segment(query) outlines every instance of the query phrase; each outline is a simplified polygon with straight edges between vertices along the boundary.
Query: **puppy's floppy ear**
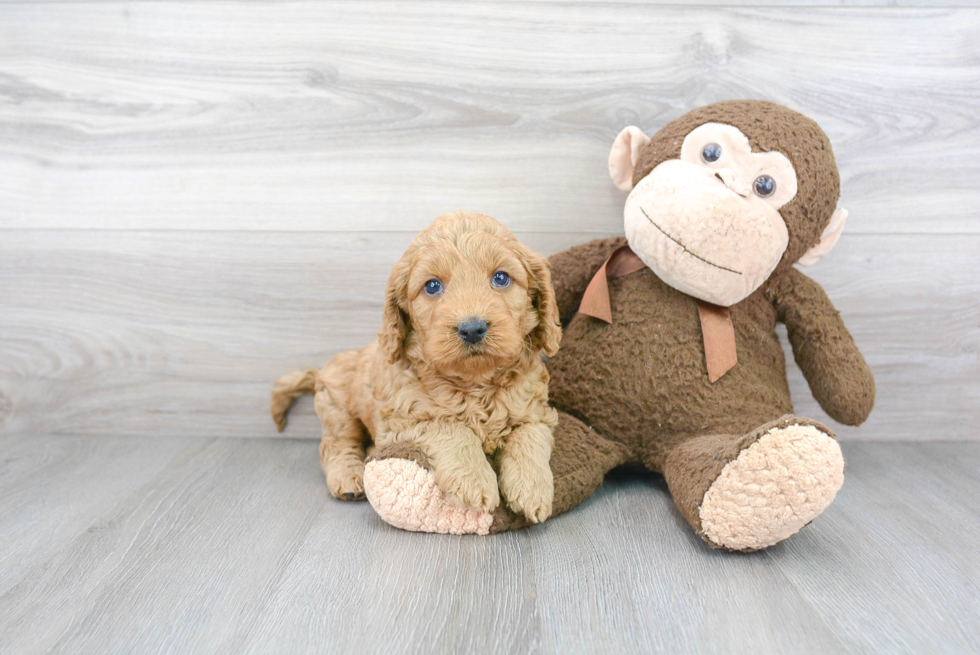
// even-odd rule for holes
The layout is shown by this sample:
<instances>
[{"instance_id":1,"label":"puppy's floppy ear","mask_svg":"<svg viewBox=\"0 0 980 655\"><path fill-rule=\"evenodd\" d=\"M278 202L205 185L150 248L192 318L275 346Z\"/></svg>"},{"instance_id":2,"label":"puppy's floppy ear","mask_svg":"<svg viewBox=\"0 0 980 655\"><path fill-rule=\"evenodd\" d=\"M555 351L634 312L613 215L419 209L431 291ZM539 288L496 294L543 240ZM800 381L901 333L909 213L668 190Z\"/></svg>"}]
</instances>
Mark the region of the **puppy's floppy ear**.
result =
<instances>
[{"instance_id":1,"label":"puppy's floppy ear","mask_svg":"<svg viewBox=\"0 0 980 655\"><path fill-rule=\"evenodd\" d=\"M543 351L549 356L554 356L558 351L562 333L560 325L560 320L555 293L552 285L549 265L546 259L522 247L520 254L529 275L529 290L538 314L539 324L530 334L533 346Z\"/></svg>"},{"instance_id":2,"label":"puppy's floppy ear","mask_svg":"<svg viewBox=\"0 0 980 655\"><path fill-rule=\"evenodd\" d=\"M390 363L397 362L405 356L405 341L408 335L408 326L407 317L401 307L402 303L407 299L407 287L410 268L405 256L393 266L388 280L385 303L381 328L378 335L379 346L382 352L387 356Z\"/></svg>"}]
</instances>

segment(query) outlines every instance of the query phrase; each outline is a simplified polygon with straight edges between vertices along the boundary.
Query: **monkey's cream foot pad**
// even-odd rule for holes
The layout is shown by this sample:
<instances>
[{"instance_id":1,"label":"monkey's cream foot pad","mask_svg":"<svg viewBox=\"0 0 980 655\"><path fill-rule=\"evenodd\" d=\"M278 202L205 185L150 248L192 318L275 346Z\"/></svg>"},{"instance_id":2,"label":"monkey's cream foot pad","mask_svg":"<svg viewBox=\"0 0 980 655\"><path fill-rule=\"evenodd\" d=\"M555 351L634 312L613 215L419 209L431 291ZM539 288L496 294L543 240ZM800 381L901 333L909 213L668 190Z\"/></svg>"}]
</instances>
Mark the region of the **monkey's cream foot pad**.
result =
<instances>
[{"instance_id":1,"label":"monkey's cream foot pad","mask_svg":"<svg viewBox=\"0 0 980 655\"><path fill-rule=\"evenodd\" d=\"M844 460L837 441L814 426L791 425L771 429L751 446L741 451L737 458L728 463L705 494L700 507L701 528L705 536L717 545L736 550L754 550L768 547L793 535L813 520L832 502L844 479Z\"/></svg>"},{"instance_id":2,"label":"monkey's cream foot pad","mask_svg":"<svg viewBox=\"0 0 980 655\"><path fill-rule=\"evenodd\" d=\"M369 461L365 466L364 481L365 493L371 505L384 521L395 527L411 531L436 533L488 535L494 514L456 504L439 488L431 471L408 459L389 458Z\"/></svg>"}]
</instances>

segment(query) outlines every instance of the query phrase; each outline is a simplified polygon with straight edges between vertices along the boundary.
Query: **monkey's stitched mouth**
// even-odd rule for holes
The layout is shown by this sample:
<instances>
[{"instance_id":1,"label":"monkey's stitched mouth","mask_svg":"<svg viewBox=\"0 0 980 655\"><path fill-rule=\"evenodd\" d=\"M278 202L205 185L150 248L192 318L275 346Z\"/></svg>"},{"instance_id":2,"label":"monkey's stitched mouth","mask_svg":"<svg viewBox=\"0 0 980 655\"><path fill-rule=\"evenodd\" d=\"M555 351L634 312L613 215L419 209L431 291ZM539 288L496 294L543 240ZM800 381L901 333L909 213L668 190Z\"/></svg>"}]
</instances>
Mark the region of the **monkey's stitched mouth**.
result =
<instances>
[{"instance_id":1,"label":"monkey's stitched mouth","mask_svg":"<svg viewBox=\"0 0 980 655\"><path fill-rule=\"evenodd\" d=\"M682 243L677 239L669 234L654 221L645 211L641 206L640 210L652 225L674 243L681 247L684 252L705 263L716 268L738 275L743 275L738 271L716 264L702 257L691 251Z\"/></svg>"}]
</instances>

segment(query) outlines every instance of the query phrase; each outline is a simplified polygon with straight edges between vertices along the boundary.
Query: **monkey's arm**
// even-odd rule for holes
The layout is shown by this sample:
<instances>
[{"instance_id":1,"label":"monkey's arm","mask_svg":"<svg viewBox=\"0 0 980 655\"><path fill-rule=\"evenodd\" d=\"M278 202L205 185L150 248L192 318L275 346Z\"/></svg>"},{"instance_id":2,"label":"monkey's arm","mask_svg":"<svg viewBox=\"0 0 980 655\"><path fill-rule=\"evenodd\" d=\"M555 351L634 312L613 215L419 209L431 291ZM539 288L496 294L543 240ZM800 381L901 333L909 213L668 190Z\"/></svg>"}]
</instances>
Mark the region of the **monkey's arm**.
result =
<instances>
[{"instance_id":1,"label":"monkey's arm","mask_svg":"<svg viewBox=\"0 0 980 655\"><path fill-rule=\"evenodd\" d=\"M779 319L786 324L794 356L819 404L832 418L846 425L859 425L866 420L874 405L875 389L873 375L836 309L829 300L821 286L795 269L772 279L768 292L776 307Z\"/></svg>"},{"instance_id":2,"label":"monkey's arm","mask_svg":"<svg viewBox=\"0 0 980 655\"><path fill-rule=\"evenodd\" d=\"M574 316L578 309L585 290L595 274L612 252L627 243L625 237L611 237L613 238L598 239L575 246L565 251L552 255L549 259L553 284L562 325L565 326Z\"/></svg>"}]
</instances>

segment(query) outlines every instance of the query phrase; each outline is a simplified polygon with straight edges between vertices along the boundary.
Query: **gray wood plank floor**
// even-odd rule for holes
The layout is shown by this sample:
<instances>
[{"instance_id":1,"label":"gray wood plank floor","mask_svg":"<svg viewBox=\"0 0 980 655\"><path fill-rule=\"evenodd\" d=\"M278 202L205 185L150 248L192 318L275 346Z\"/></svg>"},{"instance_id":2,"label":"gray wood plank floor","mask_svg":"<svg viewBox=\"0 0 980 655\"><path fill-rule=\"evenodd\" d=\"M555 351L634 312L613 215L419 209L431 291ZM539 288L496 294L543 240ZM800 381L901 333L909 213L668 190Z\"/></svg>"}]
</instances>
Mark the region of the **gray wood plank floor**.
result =
<instances>
[{"instance_id":1,"label":"gray wood plank floor","mask_svg":"<svg viewBox=\"0 0 980 655\"><path fill-rule=\"evenodd\" d=\"M980 443L844 443L848 478L835 504L804 531L782 545L751 555L714 552L688 531L658 477L614 472L596 495L575 511L533 529L486 538L421 535L384 526L366 503L344 503L329 498L322 481L313 440L148 438L84 437L0 438L4 456L0 466L0 650L6 653L112 652L181 653L322 652L474 652L955 653L980 652L980 537L976 500L980 492Z\"/></svg>"}]
</instances>

